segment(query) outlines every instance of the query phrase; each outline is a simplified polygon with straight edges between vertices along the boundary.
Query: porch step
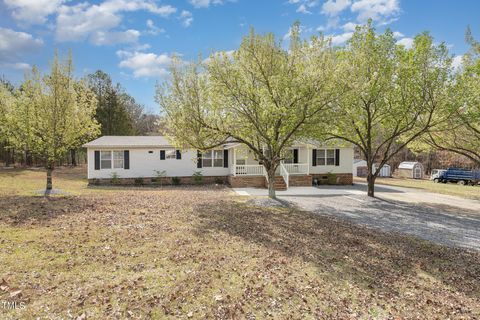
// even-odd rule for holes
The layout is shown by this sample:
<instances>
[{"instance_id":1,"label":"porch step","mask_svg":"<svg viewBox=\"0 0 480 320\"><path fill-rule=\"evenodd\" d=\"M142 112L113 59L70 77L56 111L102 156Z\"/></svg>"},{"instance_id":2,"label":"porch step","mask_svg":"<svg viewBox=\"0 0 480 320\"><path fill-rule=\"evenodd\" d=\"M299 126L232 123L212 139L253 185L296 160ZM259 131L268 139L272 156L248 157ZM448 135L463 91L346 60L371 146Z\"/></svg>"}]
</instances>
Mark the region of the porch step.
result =
<instances>
[{"instance_id":1,"label":"porch step","mask_svg":"<svg viewBox=\"0 0 480 320\"><path fill-rule=\"evenodd\" d=\"M277 176L275 177L274 186L275 190L282 191L287 190L287 187L283 177L281 176Z\"/></svg>"}]
</instances>

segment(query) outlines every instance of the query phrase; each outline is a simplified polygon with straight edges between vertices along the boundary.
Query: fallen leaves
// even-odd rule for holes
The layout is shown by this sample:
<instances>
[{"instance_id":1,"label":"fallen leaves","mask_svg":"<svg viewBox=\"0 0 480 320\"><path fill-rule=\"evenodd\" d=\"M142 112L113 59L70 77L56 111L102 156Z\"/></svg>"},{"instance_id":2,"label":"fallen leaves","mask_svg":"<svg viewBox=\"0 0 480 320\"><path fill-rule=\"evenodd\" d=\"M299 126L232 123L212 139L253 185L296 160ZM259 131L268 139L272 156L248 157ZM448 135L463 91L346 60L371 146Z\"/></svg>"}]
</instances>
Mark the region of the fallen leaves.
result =
<instances>
[{"instance_id":1,"label":"fallen leaves","mask_svg":"<svg viewBox=\"0 0 480 320\"><path fill-rule=\"evenodd\" d=\"M212 318L222 319L257 318L469 318L480 317L480 253L442 247L395 235L384 234L288 208L269 209L236 202L227 189L204 187L178 187L157 189L118 189L58 198L51 201L23 196L1 196L0 203L3 212L0 218L0 260L8 276L0 280L0 298L28 298L32 303L24 312L25 318Z\"/></svg>"}]
</instances>

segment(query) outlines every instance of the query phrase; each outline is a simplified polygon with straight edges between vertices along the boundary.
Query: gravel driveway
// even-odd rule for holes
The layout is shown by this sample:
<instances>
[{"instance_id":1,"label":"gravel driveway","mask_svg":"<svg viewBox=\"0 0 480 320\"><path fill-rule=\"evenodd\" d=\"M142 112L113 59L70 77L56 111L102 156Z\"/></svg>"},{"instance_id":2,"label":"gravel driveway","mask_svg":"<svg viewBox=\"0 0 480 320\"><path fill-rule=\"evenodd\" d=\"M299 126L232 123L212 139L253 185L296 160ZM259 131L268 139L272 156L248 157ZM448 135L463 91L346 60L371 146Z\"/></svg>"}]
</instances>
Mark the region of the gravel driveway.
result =
<instances>
[{"instance_id":1,"label":"gravel driveway","mask_svg":"<svg viewBox=\"0 0 480 320\"><path fill-rule=\"evenodd\" d=\"M387 186L376 186L376 198L370 198L366 196L366 186L362 184L356 184L352 186L293 187L277 193L279 199L287 201L302 208L319 214L326 215L390 232L396 232L416 236L423 239L450 246L456 246L480 250L480 201L463 199L458 197L431 193L418 189ZM238 193L245 195L262 196L266 195L266 189L243 188L234 190Z\"/></svg>"}]
</instances>

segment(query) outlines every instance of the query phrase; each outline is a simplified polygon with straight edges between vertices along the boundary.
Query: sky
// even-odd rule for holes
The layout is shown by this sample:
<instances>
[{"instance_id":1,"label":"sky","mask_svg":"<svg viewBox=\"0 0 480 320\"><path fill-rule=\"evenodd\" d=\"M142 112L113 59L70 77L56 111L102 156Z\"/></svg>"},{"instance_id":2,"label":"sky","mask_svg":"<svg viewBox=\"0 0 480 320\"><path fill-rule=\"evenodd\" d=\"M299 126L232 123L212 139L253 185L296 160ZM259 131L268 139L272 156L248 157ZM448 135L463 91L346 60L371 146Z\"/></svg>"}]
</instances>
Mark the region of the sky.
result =
<instances>
[{"instance_id":1,"label":"sky","mask_svg":"<svg viewBox=\"0 0 480 320\"><path fill-rule=\"evenodd\" d=\"M302 36L306 38L321 32L332 38L332 44L341 45L348 40L357 24L364 24L370 17L379 32L389 28L393 31L399 43L410 46L416 34L428 30L437 43L445 42L454 58L454 64L459 65L463 54L469 50L464 38L466 27L470 26L475 37L480 40L480 1L476 0L258 0L85 0L0 0L0 75L16 84L21 82L25 74L34 64L46 73L56 48L62 56L72 50L76 76L81 77L100 69L106 72L150 112L159 113L159 108L154 99L156 83L160 83L168 77L168 67L174 54L186 61L209 57L212 52L236 50L251 26L259 33L271 32L287 43L290 27L296 20L302 24Z\"/></svg>"}]
</instances>

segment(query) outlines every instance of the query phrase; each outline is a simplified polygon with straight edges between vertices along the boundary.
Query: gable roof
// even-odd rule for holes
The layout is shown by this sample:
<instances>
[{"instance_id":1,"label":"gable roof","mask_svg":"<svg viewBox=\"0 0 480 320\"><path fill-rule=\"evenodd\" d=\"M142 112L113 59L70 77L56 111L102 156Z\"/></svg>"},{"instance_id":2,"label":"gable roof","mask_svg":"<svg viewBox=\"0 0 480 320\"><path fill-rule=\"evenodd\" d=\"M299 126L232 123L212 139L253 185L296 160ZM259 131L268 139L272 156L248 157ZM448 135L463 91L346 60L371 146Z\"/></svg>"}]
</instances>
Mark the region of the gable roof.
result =
<instances>
[{"instance_id":1,"label":"gable roof","mask_svg":"<svg viewBox=\"0 0 480 320\"><path fill-rule=\"evenodd\" d=\"M174 147L169 142L166 137L162 136L103 136L98 138L83 145L83 147L91 148L94 147L160 147L158 146L167 147Z\"/></svg>"},{"instance_id":2,"label":"gable roof","mask_svg":"<svg viewBox=\"0 0 480 320\"><path fill-rule=\"evenodd\" d=\"M400 163L398 168L401 169L413 169L417 164L421 165L421 163L413 161L409 162L410 161L406 161L401 163Z\"/></svg>"}]
</instances>

